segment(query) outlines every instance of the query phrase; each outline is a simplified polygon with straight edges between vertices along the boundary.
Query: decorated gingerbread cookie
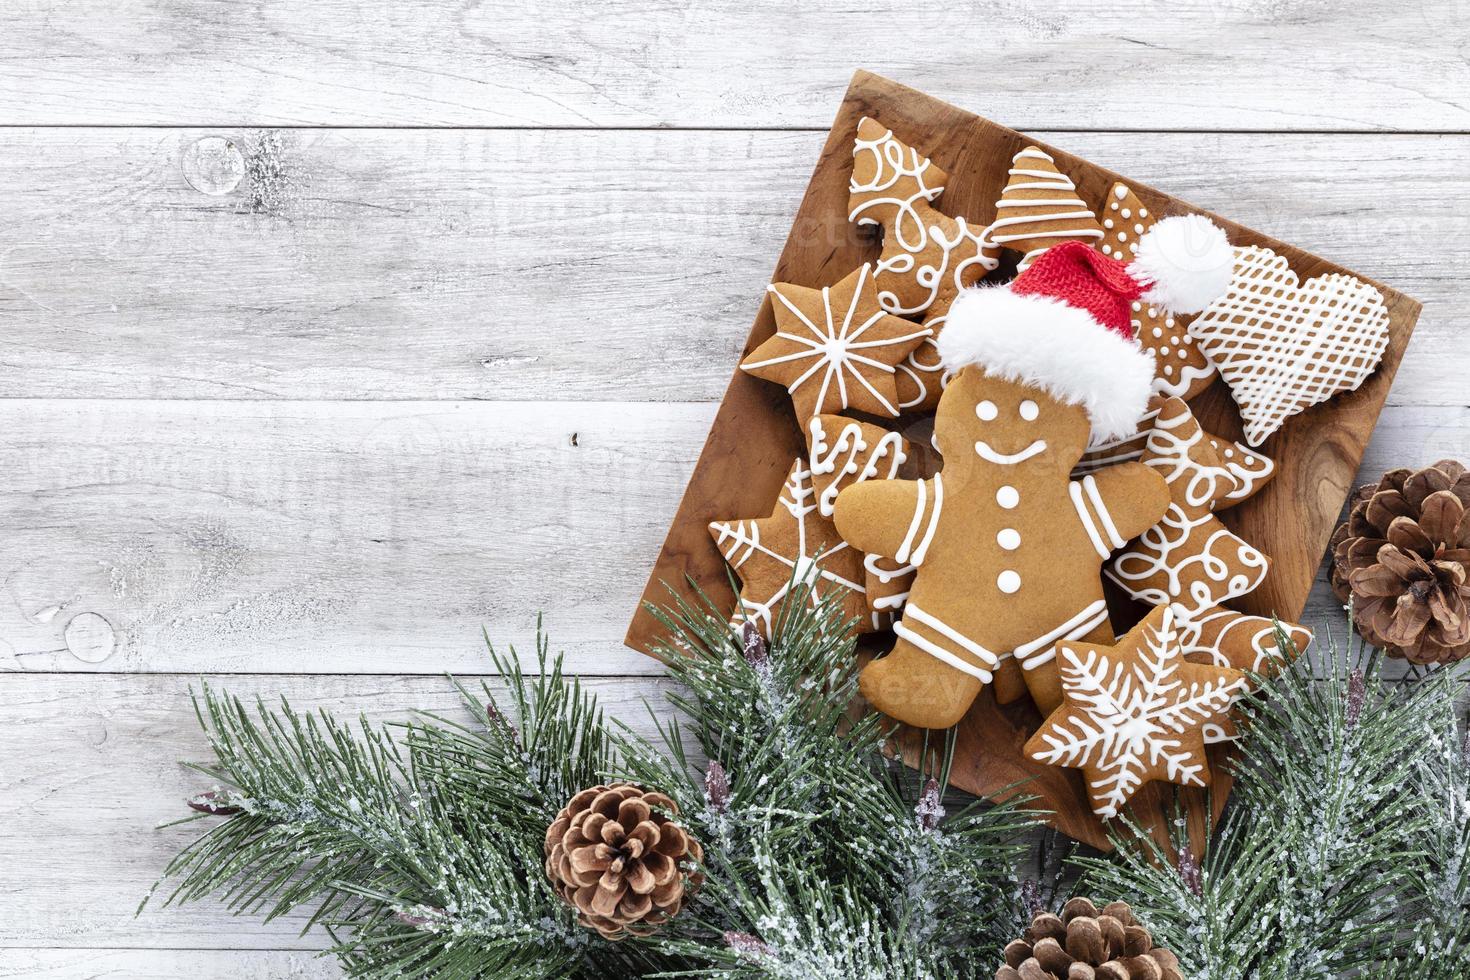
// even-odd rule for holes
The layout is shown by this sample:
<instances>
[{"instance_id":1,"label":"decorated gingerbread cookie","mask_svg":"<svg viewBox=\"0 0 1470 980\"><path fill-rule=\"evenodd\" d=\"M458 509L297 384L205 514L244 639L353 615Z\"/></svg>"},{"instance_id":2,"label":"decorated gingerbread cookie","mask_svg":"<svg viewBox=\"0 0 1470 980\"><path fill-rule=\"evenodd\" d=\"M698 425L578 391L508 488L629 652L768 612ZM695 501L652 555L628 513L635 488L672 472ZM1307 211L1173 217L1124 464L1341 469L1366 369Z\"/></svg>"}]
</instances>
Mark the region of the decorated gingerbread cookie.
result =
<instances>
[{"instance_id":1,"label":"decorated gingerbread cookie","mask_svg":"<svg viewBox=\"0 0 1470 980\"><path fill-rule=\"evenodd\" d=\"M872 118L866 117L860 120L853 148L853 170L849 187L849 220L862 225L879 225L888 232L907 241L917 240L924 235L919 205L932 205L942 193L948 178L946 173L917 151L896 138L891 131Z\"/></svg>"},{"instance_id":2,"label":"decorated gingerbread cookie","mask_svg":"<svg viewBox=\"0 0 1470 980\"><path fill-rule=\"evenodd\" d=\"M870 614L864 588L863 554L842 540L829 520L821 515L811 472L805 460L794 461L771 517L710 523L711 537L741 581L737 622L753 621L770 640L793 584L809 585L812 602L838 589L848 590L844 605L845 615L860 620L859 630L885 628L888 621L877 622Z\"/></svg>"},{"instance_id":3,"label":"decorated gingerbread cookie","mask_svg":"<svg viewBox=\"0 0 1470 980\"><path fill-rule=\"evenodd\" d=\"M1117 817L1138 789L1151 780L1204 788L1213 780L1206 753L1206 730L1226 735L1230 706L1247 691L1244 675L1233 669L1187 662L1183 654L1173 609L1161 605L1116 644L1065 641L1057 645L1063 701L1025 745L1024 752L1036 762L1083 770L1094 812L1103 819Z\"/></svg>"},{"instance_id":4,"label":"decorated gingerbread cookie","mask_svg":"<svg viewBox=\"0 0 1470 980\"><path fill-rule=\"evenodd\" d=\"M1189 399L1205 389L1216 375L1214 367L1194 343L1187 330L1188 316L1175 314L1157 305L1140 300L1133 303L1133 326L1140 343L1155 356L1156 369L1155 390L1161 394ZM1110 190L1101 212L1104 235L1098 247L1103 253L1130 263L1138 256L1141 241L1157 219L1126 184L1119 182Z\"/></svg>"},{"instance_id":5,"label":"decorated gingerbread cookie","mask_svg":"<svg viewBox=\"0 0 1470 980\"><path fill-rule=\"evenodd\" d=\"M1058 169L1053 158L1038 147L1028 145L1013 158L1006 185L997 204L997 215L990 228L990 240L1010 250L1024 253L1017 268L1023 272L1047 249L1064 241L1077 240L1094 246L1103 236L1103 230L1091 209L1082 201L1072 180Z\"/></svg>"},{"instance_id":6,"label":"decorated gingerbread cookie","mask_svg":"<svg viewBox=\"0 0 1470 980\"><path fill-rule=\"evenodd\" d=\"M1361 280L1337 273L1300 282L1284 257L1262 246L1236 249L1233 277L1228 291L1188 325L1190 333L1229 386L1245 424L1246 443L1257 447L1290 417L1343 391L1356 390L1376 369L1389 343L1388 314L1381 292Z\"/></svg>"},{"instance_id":7,"label":"decorated gingerbread cookie","mask_svg":"<svg viewBox=\"0 0 1470 980\"><path fill-rule=\"evenodd\" d=\"M807 432L810 466L817 495L818 513L825 518L832 518L838 493L847 487L871 479L895 479L910 457L911 447L901 435L873 424L834 415L817 415L808 421ZM906 599L913 572L912 568L875 555L866 555L864 559L864 583L868 608L875 624L890 622Z\"/></svg>"},{"instance_id":8,"label":"decorated gingerbread cookie","mask_svg":"<svg viewBox=\"0 0 1470 980\"><path fill-rule=\"evenodd\" d=\"M1106 439L1133 432L1150 399L1153 360L1132 340L1127 305L1167 277L1167 269L1141 283L1124 266L1077 241L1052 248L1007 288L968 290L957 299L938 343L946 371L955 373L939 403L934 435L945 464L929 481L867 481L840 493L835 518L842 537L860 549L916 568L893 652L865 668L860 680L868 701L895 718L925 727L946 727L959 719L983 684L991 682L1009 657L1020 665L1031 697L1046 711L1060 702L1054 647L1062 639L1112 640L1098 569L1112 552L1156 521L1168 504L1168 487L1153 469L1140 463L1104 468L1075 480L1070 476L1092 434Z\"/></svg>"},{"instance_id":9,"label":"decorated gingerbread cookie","mask_svg":"<svg viewBox=\"0 0 1470 980\"><path fill-rule=\"evenodd\" d=\"M1249 615L1222 608L1213 608L1194 615L1179 627L1180 642L1185 658L1194 663L1209 664L1267 676L1274 674L1288 659L1278 644L1274 624L1271 619ZM1282 622L1281 627L1296 654L1304 653L1312 643L1313 633L1303 626Z\"/></svg>"},{"instance_id":10,"label":"decorated gingerbread cookie","mask_svg":"<svg viewBox=\"0 0 1470 980\"><path fill-rule=\"evenodd\" d=\"M894 368L930 334L929 329L883 312L878 303L871 265L865 263L833 286L816 289L790 284L774 284L769 287L776 321L776 333L742 361L742 370L787 387L801 425L814 415L852 409L875 415L897 417L899 410Z\"/></svg>"},{"instance_id":11,"label":"decorated gingerbread cookie","mask_svg":"<svg viewBox=\"0 0 1470 980\"><path fill-rule=\"evenodd\" d=\"M1182 399L1170 398L1161 406L1141 461L1159 472L1168 484L1171 502L1159 523L1145 531L1108 565L1106 575L1134 598L1155 605L1173 604L1183 620L1256 589L1269 570L1269 561L1265 555L1226 528L1214 514L1215 507L1238 486L1235 479Z\"/></svg>"},{"instance_id":12,"label":"decorated gingerbread cookie","mask_svg":"<svg viewBox=\"0 0 1470 980\"><path fill-rule=\"evenodd\" d=\"M1206 434L1210 445L1219 455L1223 464L1237 484L1216 506L1216 511L1238 504L1251 497L1269 482L1275 471L1274 461L1237 442Z\"/></svg>"}]
</instances>

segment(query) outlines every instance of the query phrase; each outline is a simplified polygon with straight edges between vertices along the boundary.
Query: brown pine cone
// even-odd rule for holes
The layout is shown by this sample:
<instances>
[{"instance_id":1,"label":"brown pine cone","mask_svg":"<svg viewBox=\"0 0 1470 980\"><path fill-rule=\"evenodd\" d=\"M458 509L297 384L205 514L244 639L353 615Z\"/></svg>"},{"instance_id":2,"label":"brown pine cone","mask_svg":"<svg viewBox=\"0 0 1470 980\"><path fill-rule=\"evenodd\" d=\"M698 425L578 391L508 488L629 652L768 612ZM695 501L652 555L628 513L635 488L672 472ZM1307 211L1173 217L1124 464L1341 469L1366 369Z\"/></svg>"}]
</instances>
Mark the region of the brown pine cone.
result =
<instances>
[{"instance_id":1,"label":"brown pine cone","mask_svg":"<svg viewBox=\"0 0 1470 980\"><path fill-rule=\"evenodd\" d=\"M1470 474L1459 462L1442 461L1416 472L1401 468L1386 473L1377 485L1362 486L1354 495L1348 520L1338 527L1331 540L1330 582L1339 600L1352 603L1354 625L1367 643L1382 648L1387 654L1419 663L1442 663L1470 657L1470 574L1470 519L1465 518L1470 502Z\"/></svg>"},{"instance_id":2,"label":"brown pine cone","mask_svg":"<svg viewBox=\"0 0 1470 980\"><path fill-rule=\"evenodd\" d=\"M1060 917L1044 910L1036 914L1023 937L1008 944L1004 952L1006 963L995 973L995 980L1183 980L1178 959L1170 950L1153 947L1151 934L1136 921L1129 906L1121 901L1109 904L1101 911L1087 898L1073 898L1065 904Z\"/></svg>"},{"instance_id":3,"label":"brown pine cone","mask_svg":"<svg viewBox=\"0 0 1470 980\"><path fill-rule=\"evenodd\" d=\"M577 910L579 922L610 940L649 935L681 909L685 897L702 883L702 873L694 866L686 873L680 862L698 865L704 855L698 842L665 814L678 815L677 805L667 796L630 784L599 785L579 792L564 806L548 829L545 840L546 871L558 895Z\"/></svg>"}]
</instances>

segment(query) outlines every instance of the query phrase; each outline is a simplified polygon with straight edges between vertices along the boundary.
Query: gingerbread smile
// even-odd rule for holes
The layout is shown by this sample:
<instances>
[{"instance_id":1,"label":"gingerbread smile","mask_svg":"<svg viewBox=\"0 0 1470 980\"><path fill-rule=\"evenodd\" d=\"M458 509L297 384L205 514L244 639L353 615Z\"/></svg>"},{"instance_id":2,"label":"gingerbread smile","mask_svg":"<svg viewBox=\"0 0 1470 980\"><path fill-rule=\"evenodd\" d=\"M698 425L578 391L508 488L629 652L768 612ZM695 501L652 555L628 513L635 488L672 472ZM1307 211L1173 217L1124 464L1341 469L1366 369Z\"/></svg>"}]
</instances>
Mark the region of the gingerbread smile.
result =
<instances>
[{"instance_id":1,"label":"gingerbread smile","mask_svg":"<svg viewBox=\"0 0 1470 980\"><path fill-rule=\"evenodd\" d=\"M1043 440L1037 439L1026 448L1014 454L1005 454L997 452L985 440L977 440L975 444L975 450L979 456L989 462L1001 465L1014 465L1025 461L1047 450L1047 443Z\"/></svg>"}]
</instances>

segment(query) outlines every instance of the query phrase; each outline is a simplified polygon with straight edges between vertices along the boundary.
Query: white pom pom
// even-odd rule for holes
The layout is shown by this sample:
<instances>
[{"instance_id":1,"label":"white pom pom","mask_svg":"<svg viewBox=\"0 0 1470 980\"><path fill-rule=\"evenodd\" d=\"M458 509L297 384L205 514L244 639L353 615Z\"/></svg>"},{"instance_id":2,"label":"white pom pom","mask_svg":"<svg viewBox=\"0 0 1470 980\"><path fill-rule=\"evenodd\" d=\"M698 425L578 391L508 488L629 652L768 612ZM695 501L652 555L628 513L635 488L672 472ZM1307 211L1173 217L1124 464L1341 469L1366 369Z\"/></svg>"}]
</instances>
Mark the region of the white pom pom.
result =
<instances>
[{"instance_id":1,"label":"white pom pom","mask_svg":"<svg viewBox=\"0 0 1470 980\"><path fill-rule=\"evenodd\" d=\"M1223 230L1203 216L1191 214L1166 218L1158 222L1139 240L1137 253L1128 268L1129 273L1145 287L1144 301L1180 314L1199 313L1227 290L1231 280L1233 251Z\"/></svg>"}]
</instances>

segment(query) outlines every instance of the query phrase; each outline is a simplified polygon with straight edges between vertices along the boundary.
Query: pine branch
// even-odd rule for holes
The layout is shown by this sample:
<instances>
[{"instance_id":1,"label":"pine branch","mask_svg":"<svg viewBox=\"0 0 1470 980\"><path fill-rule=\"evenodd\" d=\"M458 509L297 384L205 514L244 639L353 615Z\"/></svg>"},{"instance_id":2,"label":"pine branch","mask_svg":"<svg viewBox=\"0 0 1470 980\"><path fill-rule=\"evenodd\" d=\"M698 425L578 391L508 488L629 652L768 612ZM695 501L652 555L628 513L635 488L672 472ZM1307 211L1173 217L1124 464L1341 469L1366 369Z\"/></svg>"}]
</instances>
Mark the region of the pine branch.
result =
<instances>
[{"instance_id":1,"label":"pine branch","mask_svg":"<svg viewBox=\"0 0 1470 980\"><path fill-rule=\"evenodd\" d=\"M1425 851L1426 805L1412 775L1420 768L1426 731L1450 709L1463 687L1459 674L1441 670L1415 686L1395 686L1384 681L1371 659L1341 655L1329 641L1326 655L1298 660L1247 700L1234 800L1201 865L1178 866L1144 835L1121 841L1112 859L1079 859L1094 894L1126 896L1159 945L1170 946L1182 959L1186 975L1225 980L1297 977L1382 976L1385 963L1405 947L1406 921ZM1313 677L1313 663L1325 669L1324 677Z\"/></svg>"}]
</instances>

